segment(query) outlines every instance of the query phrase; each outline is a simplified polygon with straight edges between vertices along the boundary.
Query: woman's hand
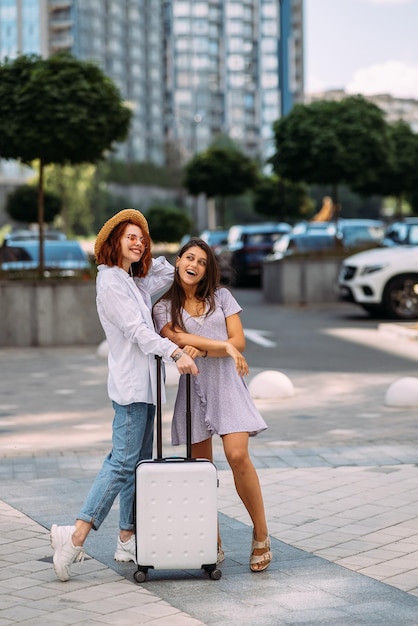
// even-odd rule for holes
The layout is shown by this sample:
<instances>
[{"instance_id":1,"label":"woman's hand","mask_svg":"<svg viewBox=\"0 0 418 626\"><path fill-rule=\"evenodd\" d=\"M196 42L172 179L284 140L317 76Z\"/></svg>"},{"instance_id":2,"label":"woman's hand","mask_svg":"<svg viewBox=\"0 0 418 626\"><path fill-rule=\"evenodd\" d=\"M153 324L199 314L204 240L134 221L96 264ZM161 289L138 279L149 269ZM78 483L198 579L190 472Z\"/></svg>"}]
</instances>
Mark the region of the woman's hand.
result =
<instances>
[{"instance_id":1,"label":"woman's hand","mask_svg":"<svg viewBox=\"0 0 418 626\"><path fill-rule=\"evenodd\" d=\"M248 364L245 358L242 353L238 350L230 343L226 341L226 351L228 355L234 360L237 372L241 376L245 376L249 374L249 369Z\"/></svg>"},{"instance_id":2,"label":"woman's hand","mask_svg":"<svg viewBox=\"0 0 418 626\"><path fill-rule=\"evenodd\" d=\"M192 346L188 345L182 346L182 350L192 358L200 357L204 357L207 353L205 350L201 350Z\"/></svg>"},{"instance_id":3,"label":"woman's hand","mask_svg":"<svg viewBox=\"0 0 418 626\"><path fill-rule=\"evenodd\" d=\"M198 375L199 371L193 359L183 350L181 356L175 363L179 373L182 374L187 374Z\"/></svg>"}]
</instances>

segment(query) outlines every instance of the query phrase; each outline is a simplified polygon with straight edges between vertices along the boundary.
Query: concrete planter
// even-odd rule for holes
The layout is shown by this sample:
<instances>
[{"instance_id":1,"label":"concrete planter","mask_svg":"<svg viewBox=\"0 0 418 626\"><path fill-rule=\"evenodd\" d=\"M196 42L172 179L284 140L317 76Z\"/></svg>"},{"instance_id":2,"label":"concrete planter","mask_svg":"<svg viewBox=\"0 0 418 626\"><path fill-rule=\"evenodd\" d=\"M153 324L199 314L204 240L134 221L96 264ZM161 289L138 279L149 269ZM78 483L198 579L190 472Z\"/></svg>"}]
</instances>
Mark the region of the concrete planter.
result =
<instances>
[{"instance_id":1,"label":"concrete planter","mask_svg":"<svg viewBox=\"0 0 418 626\"><path fill-rule=\"evenodd\" d=\"M0 281L0 347L11 347L86 345L97 345L105 338L97 314L95 300L95 281L67 281L63 280L27 281Z\"/></svg>"},{"instance_id":2,"label":"concrete planter","mask_svg":"<svg viewBox=\"0 0 418 626\"><path fill-rule=\"evenodd\" d=\"M263 262L263 295L265 301L287 305L332 302L338 301L337 281L342 259L338 257L310 257L301 257L297 258L288 258Z\"/></svg>"}]
</instances>

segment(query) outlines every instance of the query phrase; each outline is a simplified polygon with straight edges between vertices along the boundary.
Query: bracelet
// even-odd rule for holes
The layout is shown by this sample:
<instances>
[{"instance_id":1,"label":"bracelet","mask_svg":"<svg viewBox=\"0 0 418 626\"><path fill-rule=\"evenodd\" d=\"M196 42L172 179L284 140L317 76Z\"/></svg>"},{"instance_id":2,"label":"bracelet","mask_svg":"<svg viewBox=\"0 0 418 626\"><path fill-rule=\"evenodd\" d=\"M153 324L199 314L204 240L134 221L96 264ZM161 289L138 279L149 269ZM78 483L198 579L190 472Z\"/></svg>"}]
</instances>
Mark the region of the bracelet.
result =
<instances>
[{"instance_id":1,"label":"bracelet","mask_svg":"<svg viewBox=\"0 0 418 626\"><path fill-rule=\"evenodd\" d=\"M175 364L183 355L183 351L178 351L180 352L177 352L171 357Z\"/></svg>"}]
</instances>

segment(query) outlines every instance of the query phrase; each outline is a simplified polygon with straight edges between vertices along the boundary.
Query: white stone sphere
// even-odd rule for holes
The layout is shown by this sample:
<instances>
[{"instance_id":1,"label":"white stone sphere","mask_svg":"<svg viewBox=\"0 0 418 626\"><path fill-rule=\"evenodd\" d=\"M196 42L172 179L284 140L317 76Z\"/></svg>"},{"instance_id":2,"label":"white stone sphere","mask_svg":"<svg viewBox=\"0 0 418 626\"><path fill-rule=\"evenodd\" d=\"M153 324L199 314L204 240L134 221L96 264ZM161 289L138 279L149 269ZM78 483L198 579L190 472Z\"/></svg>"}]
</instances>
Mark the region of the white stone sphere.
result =
<instances>
[{"instance_id":1,"label":"white stone sphere","mask_svg":"<svg viewBox=\"0 0 418 626\"><path fill-rule=\"evenodd\" d=\"M108 344L106 340L103 340L99 345L97 349L97 356L101 358L108 358L109 348L108 349Z\"/></svg>"},{"instance_id":2,"label":"white stone sphere","mask_svg":"<svg viewBox=\"0 0 418 626\"><path fill-rule=\"evenodd\" d=\"M279 398L292 397L295 393L293 384L287 376L281 372L268 370L256 375L251 381L249 385L249 390L252 397L261 399L272 398Z\"/></svg>"},{"instance_id":3,"label":"white stone sphere","mask_svg":"<svg viewBox=\"0 0 418 626\"><path fill-rule=\"evenodd\" d=\"M413 407L418 406L418 378L412 377L404 377L393 382L387 389L384 400L384 404L388 406L401 407Z\"/></svg>"}]
</instances>

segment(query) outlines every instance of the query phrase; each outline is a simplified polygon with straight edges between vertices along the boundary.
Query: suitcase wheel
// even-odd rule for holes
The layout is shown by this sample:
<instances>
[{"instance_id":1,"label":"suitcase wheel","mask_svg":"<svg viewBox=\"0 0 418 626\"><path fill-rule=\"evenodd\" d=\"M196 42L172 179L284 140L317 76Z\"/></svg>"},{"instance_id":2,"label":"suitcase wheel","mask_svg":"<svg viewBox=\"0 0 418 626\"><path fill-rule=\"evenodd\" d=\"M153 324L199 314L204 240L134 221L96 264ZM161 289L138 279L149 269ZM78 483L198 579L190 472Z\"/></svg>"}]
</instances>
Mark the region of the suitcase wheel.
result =
<instances>
[{"instance_id":1,"label":"suitcase wheel","mask_svg":"<svg viewBox=\"0 0 418 626\"><path fill-rule=\"evenodd\" d=\"M148 572L141 570L137 570L134 574L134 579L137 583L141 583L145 582L146 578L146 573Z\"/></svg>"},{"instance_id":2,"label":"suitcase wheel","mask_svg":"<svg viewBox=\"0 0 418 626\"><path fill-rule=\"evenodd\" d=\"M216 567L216 564L212 565L202 565L203 569L207 572L212 580L218 580L220 579L222 575L222 571Z\"/></svg>"},{"instance_id":3,"label":"suitcase wheel","mask_svg":"<svg viewBox=\"0 0 418 626\"><path fill-rule=\"evenodd\" d=\"M220 579L222 575L222 571L220 569L216 568L210 572L210 578L213 580L218 580Z\"/></svg>"}]
</instances>

